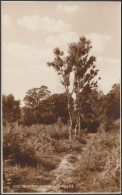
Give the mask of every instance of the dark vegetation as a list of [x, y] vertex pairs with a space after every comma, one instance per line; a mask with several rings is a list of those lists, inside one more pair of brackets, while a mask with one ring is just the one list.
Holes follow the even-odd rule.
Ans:
[[[15, 100], [14, 96], [11, 94], [7, 96], [3, 95], [2, 100], [3, 122], [3, 180], [4, 192], [35, 192], [33, 188], [25, 188], [19, 187], [17, 190], [15, 185], [46, 185], [51, 184], [54, 179], [51, 171], [56, 169], [65, 155], [72, 154], [69, 160], [72, 163], [78, 162], [78, 165], [75, 171], [78, 174], [73, 174], [72, 178], [75, 187], [74, 192], [118, 192], [120, 189], [120, 139], [119, 141], [120, 134], [119, 130], [120, 118], [120, 83], [114, 84], [112, 88], [107, 95], [97, 89], [97, 81], [92, 80], [97, 74], [98, 70], [96, 70], [94, 65], [95, 59], [93, 56], [88, 58], [89, 51], [91, 48], [91, 43], [82, 37], [78, 43], [69, 44], [69, 55], [62, 59], [63, 53], [57, 48], [54, 50], [55, 56], [54, 62], [47, 64], [53, 67], [60, 76], [62, 76], [62, 83], [65, 88], [65, 92], [61, 94], [51, 94], [46, 86], [42, 86], [39, 88], [34, 88], [29, 90], [24, 98], [25, 106], [21, 108], [19, 100]], [[70, 83], [70, 73], [74, 71], [74, 86], [73, 91], [69, 91]], [[81, 155], [81, 161], [77, 161], [77, 155]], [[77, 99], [73, 99], [72, 93], [75, 93]], [[87, 45], [87, 49], [85, 49], [84, 45]], [[90, 73], [86, 72], [90, 69]], [[81, 68], [83, 62], [83, 67]]]
[[[67, 98], [65, 93], [61, 93], [63, 94], [54, 94], [49, 96], [49, 97], [44, 100], [40, 101], [40, 103], [38, 107], [27, 107], [27, 106], [20, 108], [20, 101], [15, 100], [13, 95], [12, 94], [7, 96], [3, 95], [2, 106], [3, 104], [3, 126], [6, 127], [14, 125], [16, 121], [19, 125], [28, 126], [28, 127], [34, 124], [43, 124], [48, 125], [58, 123], [60, 127], [62, 124], [67, 125], [69, 124], [69, 119], [67, 105]], [[112, 121], [117, 119], [120, 118], [120, 84], [114, 84], [111, 91], [106, 95], [103, 94], [103, 93], [96, 90], [92, 90], [89, 94], [84, 94], [82, 95], [81, 104], [82, 109], [81, 116], [81, 129], [83, 129], [87, 128], [87, 131], [92, 132], [97, 132], [97, 130], [101, 123], [107, 123], [106, 126], [106, 130], [110, 128]], [[77, 117], [75, 111], [72, 114], [72, 119], [73, 123], [72, 127], [75, 128]], [[72, 103], [73, 105], [73, 101], [72, 99]]]

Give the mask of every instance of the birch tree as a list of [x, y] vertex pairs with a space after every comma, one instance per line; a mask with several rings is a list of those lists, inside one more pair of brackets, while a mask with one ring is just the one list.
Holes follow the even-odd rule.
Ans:
[[[78, 42], [74, 43], [70, 43], [68, 46], [68, 52], [67, 56], [64, 57], [64, 52], [60, 51], [60, 49], [58, 48], [54, 49], [54, 55], [55, 53], [54, 61], [52, 62], [48, 62], [48, 66], [52, 66], [56, 71], [58, 74], [62, 76], [62, 84], [64, 85], [67, 96], [68, 104], [68, 109], [70, 122], [69, 135], [70, 141], [71, 139], [72, 125], [72, 114], [70, 102], [71, 96], [74, 92], [75, 96], [74, 103], [74, 109], [77, 114], [77, 119], [78, 135], [80, 132], [81, 126], [81, 115], [82, 111], [81, 109], [80, 100], [83, 89], [85, 89], [86, 93], [89, 91], [86, 89], [95, 88], [97, 87], [97, 81], [93, 81], [96, 75], [97, 77], [98, 71], [95, 64], [96, 59], [93, 55], [89, 57], [89, 53], [92, 47], [91, 42], [92, 41], [85, 39], [87, 38], [83, 36], [81, 37], [80, 37]], [[71, 74], [72, 72], [74, 76], [73, 81], [73, 85], [72, 90], [70, 93], [71, 81]]]
[[[97, 76], [99, 70], [97, 69], [95, 64], [96, 58], [93, 56], [89, 56], [90, 51], [92, 47], [91, 42], [92, 41], [85, 39], [87, 38], [83, 36], [81, 37], [80, 37], [78, 42], [69, 44], [68, 53], [68, 61], [67, 63], [71, 66], [73, 71], [74, 71], [74, 77], [73, 88], [73, 92], [74, 92], [76, 97], [75, 102], [75, 109], [77, 113], [77, 120], [78, 134], [80, 133], [81, 125], [81, 115], [82, 111], [81, 109], [80, 100], [82, 93], [83, 89], [85, 89], [86, 93], [89, 93], [89, 89], [92, 89], [97, 87], [97, 81], [94, 81], [95, 76]], [[100, 76], [99, 79], [101, 79]]]
[[59, 48], [55, 48], [54, 51], [54, 56], [55, 54], [54, 60], [53, 62], [49, 62], [47, 63], [49, 67], [53, 67], [56, 72], [62, 77], [61, 80], [61, 82], [63, 85], [64, 86], [67, 97], [67, 106], [69, 115], [69, 119], [70, 123], [69, 124], [70, 128], [69, 126], [69, 138], [71, 141], [72, 125], [72, 118], [71, 103], [70, 105], [71, 99], [71, 95], [69, 87], [70, 87], [70, 75], [72, 71], [72, 67], [67, 63], [67, 57], [64, 56], [64, 52], [60, 51], [60, 49]]

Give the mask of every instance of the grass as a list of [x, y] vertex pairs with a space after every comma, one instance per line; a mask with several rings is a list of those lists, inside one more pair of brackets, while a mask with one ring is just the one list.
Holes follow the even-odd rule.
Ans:
[[94, 138], [88, 141], [90, 142], [87, 142], [86, 151], [85, 150], [81, 157], [82, 159], [79, 164], [78, 168], [74, 172], [79, 174], [74, 178], [75, 182], [79, 177], [79, 181], [78, 183], [76, 182], [77, 186], [77, 192], [119, 192], [120, 190], [120, 135], [119, 126], [114, 124], [113, 128], [108, 132], [98, 133], [92, 137]]
[[[68, 126], [62, 126], [61, 128], [56, 124], [52, 125], [33, 125], [29, 128], [25, 126], [17, 126], [8, 131], [4, 129], [3, 136], [3, 148], [4, 170], [4, 192], [10, 191], [9, 192], [13, 189], [15, 191], [19, 189], [14, 189], [13, 185], [34, 184], [39, 184], [46, 185], [51, 182], [52, 179], [51, 176], [47, 176], [50, 172], [52, 170], [56, 169], [60, 162], [63, 154], [73, 151], [81, 151], [82, 145], [80, 142], [76, 141], [73, 143], [70, 142], [68, 138]], [[21, 190], [29, 191], [29, 187], [24, 189], [20, 187]], [[7, 182], [8, 179], [8, 184]], [[30, 191], [31, 193], [31, 188]]]
[[3, 186], [4, 188], [4, 192], [36, 192], [36, 188], [34, 191], [34, 187], [37, 186], [37, 187], [41, 185], [46, 185], [51, 183], [53, 178], [52, 177], [47, 170], [46, 170], [42, 167], [37, 167], [33, 168], [28, 166], [22, 167], [18, 165], [14, 166], [12, 166], [4, 162], [4, 182]]
[[[31, 185], [47, 185], [51, 184], [54, 179], [51, 171], [56, 169], [60, 162], [63, 157], [67, 154], [72, 154], [68, 160], [71, 163], [78, 163], [73, 173], [71, 173], [72, 177], [72, 182], [73, 188], [61, 189], [65, 192], [120, 192], [120, 134], [119, 127], [120, 121], [114, 121], [110, 131], [100, 133], [100, 132], [92, 134], [90, 133], [81, 137], [73, 138], [71, 143], [68, 138], [68, 130], [67, 126], [62, 126], [60, 129], [57, 124], [51, 125], [33, 125], [30, 127], [20, 126], [13, 128], [9, 131], [4, 131], [3, 134], [3, 166], [3, 171], [4, 175], [3, 180], [3, 184], [4, 192], [36, 192], [36, 188], [31, 187]], [[81, 156], [77, 160], [77, 155]], [[28, 185], [25, 188], [24, 185]], [[17, 184], [19, 186], [17, 189]]]

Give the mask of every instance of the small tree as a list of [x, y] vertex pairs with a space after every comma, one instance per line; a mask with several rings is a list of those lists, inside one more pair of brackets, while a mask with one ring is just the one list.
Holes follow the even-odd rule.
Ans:
[[38, 112], [38, 119], [39, 117], [39, 105], [41, 100], [45, 99], [50, 96], [50, 92], [46, 86], [42, 86], [39, 88], [35, 88], [28, 90], [24, 99], [26, 107], [35, 108], [37, 108]]
[[26, 107], [31, 107], [38, 106], [40, 102], [40, 100], [47, 98], [50, 94], [50, 92], [46, 86], [42, 86], [39, 88], [33, 88], [27, 91], [26, 96], [24, 98], [24, 102], [25, 100]]
[[109, 129], [110, 128], [113, 121], [114, 120], [118, 119], [119, 117], [120, 119], [120, 84], [118, 83], [119, 84], [114, 84], [112, 87], [112, 88], [107, 95], [104, 95], [102, 103], [103, 105], [103, 122], [105, 125], [104, 129], [105, 131]]
[[111, 90], [110, 91], [107, 95], [108, 103], [108, 115], [109, 119], [113, 120], [114, 118], [114, 120], [120, 118], [120, 84], [118, 83], [113, 85]]
[[8, 121], [9, 122], [15, 122], [20, 119], [21, 115], [20, 104], [20, 100], [15, 100], [14, 96], [11, 94], [7, 96], [3, 95], [2, 98], [2, 105], [3, 115], [3, 119]]

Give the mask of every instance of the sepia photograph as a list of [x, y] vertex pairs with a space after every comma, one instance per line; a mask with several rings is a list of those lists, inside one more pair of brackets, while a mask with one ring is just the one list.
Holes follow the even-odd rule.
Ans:
[[121, 122], [120, 115], [121, 53], [121, 2], [117, 1], [1, 1], [1, 114], [1, 193], [6, 194], [60, 194], [88, 194], [92, 193], [103, 194], [121, 194], [121, 135], [120, 126]]

